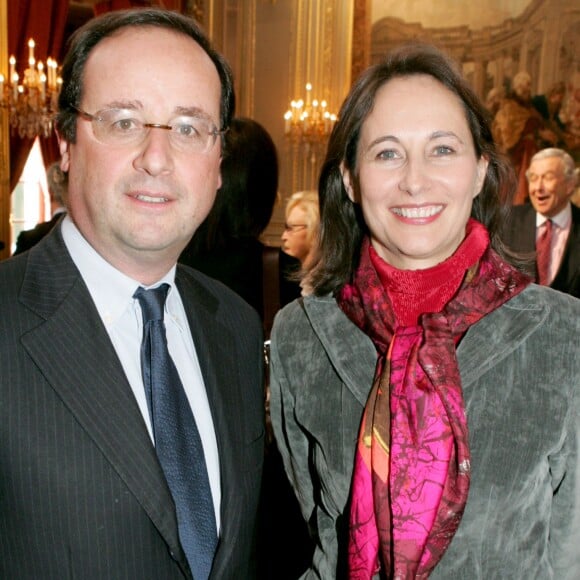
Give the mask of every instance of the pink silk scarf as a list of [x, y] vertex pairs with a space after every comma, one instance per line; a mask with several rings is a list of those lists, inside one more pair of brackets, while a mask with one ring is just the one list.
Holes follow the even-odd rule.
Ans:
[[374, 381], [362, 418], [352, 480], [349, 545], [349, 579], [367, 580], [380, 571], [382, 577], [400, 580], [426, 578], [440, 560], [458, 528], [467, 500], [470, 477], [470, 457], [466, 417], [455, 346], [471, 325], [523, 290], [531, 280], [501, 259], [489, 246], [487, 230], [475, 220], [470, 220], [467, 236], [461, 245], [484, 242], [474, 262], [466, 268], [458, 289], [440, 312], [422, 314], [417, 326], [398, 326], [389, 296], [371, 260], [369, 239], [363, 241], [360, 263], [352, 283], [345, 286], [338, 297], [340, 308], [373, 340], [379, 355]]

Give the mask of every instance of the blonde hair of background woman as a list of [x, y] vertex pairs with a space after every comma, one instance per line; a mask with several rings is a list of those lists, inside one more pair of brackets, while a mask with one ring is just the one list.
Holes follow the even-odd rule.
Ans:
[[286, 220], [290, 213], [296, 206], [300, 206], [305, 211], [307, 230], [307, 240], [311, 246], [315, 243], [318, 235], [320, 221], [319, 210], [318, 192], [314, 190], [298, 191], [288, 198], [285, 213]]

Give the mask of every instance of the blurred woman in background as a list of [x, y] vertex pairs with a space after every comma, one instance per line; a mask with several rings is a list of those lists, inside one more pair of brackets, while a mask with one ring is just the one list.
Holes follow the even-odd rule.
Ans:
[[312, 261], [319, 230], [319, 208], [318, 195], [316, 191], [302, 191], [293, 194], [288, 200], [285, 211], [285, 217], [286, 221], [284, 231], [282, 235], [282, 248], [285, 253], [298, 259], [304, 269], [308, 267]]

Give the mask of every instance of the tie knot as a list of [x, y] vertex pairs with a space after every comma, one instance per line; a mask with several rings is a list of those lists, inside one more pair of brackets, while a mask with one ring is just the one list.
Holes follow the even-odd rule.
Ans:
[[157, 287], [147, 290], [142, 287], [139, 287], [134, 294], [133, 297], [139, 300], [143, 315], [143, 323], [145, 324], [150, 321], [159, 320], [163, 320], [164, 307], [169, 287], [169, 285], [165, 283]]

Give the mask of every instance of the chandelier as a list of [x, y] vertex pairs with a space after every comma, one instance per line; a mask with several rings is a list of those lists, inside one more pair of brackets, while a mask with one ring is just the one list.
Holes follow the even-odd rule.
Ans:
[[306, 83], [306, 99], [292, 100], [290, 104], [290, 109], [284, 114], [285, 126], [285, 134], [290, 140], [301, 144], [318, 145], [325, 143], [337, 119], [336, 115], [327, 110], [327, 102], [312, 97], [312, 83]]
[[42, 61], [36, 61], [34, 54], [35, 41], [31, 38], [28, 42], [29, 53], [28, 65], [21, 79], [16, 70], [16, 60], [14, 56], [9, 57], [9, 75], [7, 79], [0, 75], [0, 106], [8, 110], [10, 127], [12, 134], [16, 133], [22, 138], [32, 139], [38, 136], [49, 137], [52, 131], [54, 117], [58, 107], [58, 96], [60, 91], [62, 80], [58, 75], [58, 65], [55, 59], [48, 58], [45, 66]]

